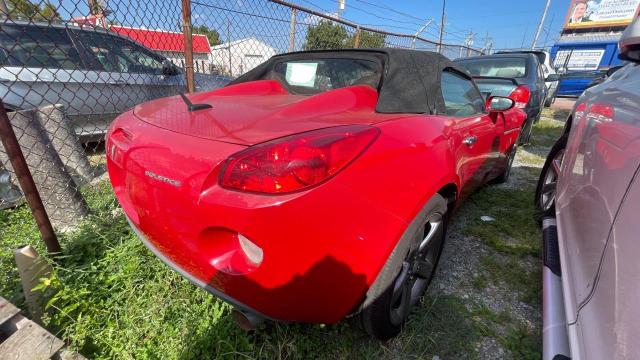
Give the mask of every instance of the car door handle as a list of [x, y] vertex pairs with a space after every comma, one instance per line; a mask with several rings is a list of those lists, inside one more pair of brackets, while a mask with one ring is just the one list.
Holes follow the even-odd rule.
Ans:
[[469, 136], [463, 140], [463, 143], [470, 147], [471, 146], [476, 143], [478, 139], [477, 138], [476, 136]]

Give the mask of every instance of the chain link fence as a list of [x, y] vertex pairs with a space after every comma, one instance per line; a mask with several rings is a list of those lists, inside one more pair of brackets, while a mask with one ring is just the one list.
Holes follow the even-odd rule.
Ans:
[[[158, 0], [140, 1], [118, 0], [65, 0], [58, 2], [26, 0], [0, 0], [0, 96], [12, 127], [52, 224], [60, 230], [74, 226], [91, 211], [83, 197], [86, 188], [105, 179], [104, 135], [111, 121], [119, 114], [143, 102], [192, 90], [201, 91], [218, 88], [276, 54], [293, 51], [320, 49], [393, 47], [441, 52], [451, 58], [480, 54], [481, 51], [460, 45], [440, 44], [422, 37], [388, 32], [356, 24], [337, 17], [276, 0], [225, 1], [221, 0]], [[0, 146], [0, 210], [20, 205], [22, 196], [11, 160], [4, 147]]]

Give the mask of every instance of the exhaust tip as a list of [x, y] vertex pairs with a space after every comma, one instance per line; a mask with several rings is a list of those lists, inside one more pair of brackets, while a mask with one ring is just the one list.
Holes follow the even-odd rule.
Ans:
[[256, 329], [265, 319], [256, 314], [240, 310], [234, 308], [232, 311], [233, 318], [236, 323], [242, 330], [249, 331]]

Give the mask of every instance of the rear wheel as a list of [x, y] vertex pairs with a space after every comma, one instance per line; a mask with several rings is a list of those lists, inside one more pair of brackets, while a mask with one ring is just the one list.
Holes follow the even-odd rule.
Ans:
[[535, 206], [541, 218], [547, 216], [553, 216], [555, 212], [556, 188], [561, 166], [567, 143], [567, 137], [563, 136], [557, 141], [551, 149], [542, 169], [536, 190], [535, 199]]
[[365, 307], [360, 314], [362, 325], [368, 334], [380, 340], [386, 340], [397, 335], [408, 317], [413, 306], [417, 304], [427, 288], [434, 274], [442, 249], [446, 232], [446, 221], [447, 201], [440, 195], [436, 193], [425, 206], [426, 211], [421, 212], [420, 224], [409, 238], [409, 243], [402, 255], [397, 257], [396, 261], [388, 261], [378, 278], [395, 274], [395, 278], [390, 284], [370, 305]]
[[506, 183], [509, 179], [513, 163], [514, 160], [517, 152], [517, 144], [514, 144], [511, 148], [510, 152], [509, 153], [507, 161], [507, 165], [504, 171], [501, 175], [496, 178], [495, 178], [493, 182], [497, 184]]

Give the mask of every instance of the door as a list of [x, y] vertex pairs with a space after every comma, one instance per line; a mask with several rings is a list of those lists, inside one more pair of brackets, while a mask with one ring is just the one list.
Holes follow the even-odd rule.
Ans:
[[495, 124], [486, 111], [484, 99], [472, 80], [464, 75], [452, 70], [446, 70], [441, 76], [441, 86], [445, 107], [445, 116], [451, 119], [451, 134], [455, 156], [457, 160], [456, 169], [461, 181], [461, 196], [465, 197], [483, 184], [490, 171], [495, 165], [496, 157], [498, 153], [500, 137], [495, 136]]
[[[74, 38], [84, 51], [85, 59], [92, 73], [89, 79], [94, 83], [93, 88], [101, 100], [95, 105], [106, 114], [98, 126], [103, 133], [115, 116], [143, 102], [160, 97], [174, 95], [184, 90], [184, 83], [179, 81], [178, 77], [165, 77], [162, 73], [164, 58], [129, 40], [103, 31], [73, 30]], [[101, 94], [109, 94], [107, 97]]]
[[576, 319], [578, 308], [585, 305], [593, 295], [594, 285], [598, 280], [604, 248], [620, 233], [621, 229], [611, 231], [615, 216], [619, 214], [626, 191], [640, 163], [640, 72], [636, 65], [628, 65], [615, 74], [615, 78], [602, 84], [591, 92], [589, 97], [581, 98], [574, 114], [571, 131], [563, 159], [557, 190], [556, 210], [563, 266], [563, 280], [566, 284], [567, 317], [570, 322]]
[[77, 97], [83, 85], [81, 80], [84, 76], [82, 72], [82, 61], [65, 28], [43, 27], [32, 25], [3, 24], [0, 33], [0, 95], [7, 107], [15, 109], [30, 109], [49, 104], [64, 104], [69, 114], [73, 116], [88, 110], [84, 103], [77, 101]]

